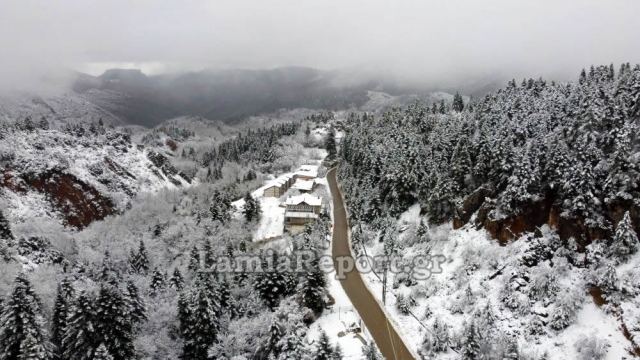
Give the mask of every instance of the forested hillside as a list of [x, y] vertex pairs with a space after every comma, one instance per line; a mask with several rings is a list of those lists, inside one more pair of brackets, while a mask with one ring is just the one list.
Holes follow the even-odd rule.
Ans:
[[509, 82], [505, 88], [466, 104], [454, 101], [452, 108], [430, 107], [417, 103], [406, 108], [389, 111], [380, 117], [354, 115], [349, 119], [340, 155], [343, 161], [340, 171], [354, 216], [368, 222], [380, 217], [397, 215], [418, 201], [431, 222], [438, 223], [454, 219], [454, 226], [461, 226], [470, 220], [504, 242], [525, 231], [532, 231], [545, 223], [557, 229], [562, 238], [574, 237], [582, 246], [594, 239], [610, 237], [618, 221], [628, 210], [637, 229], [640, 224], [639, 187], [640, 66], [631, 67], [627, 62], [616, 71], [613, 66], [598, 66], [582, 72], [576, 83], [559, 83], [530, 79]]

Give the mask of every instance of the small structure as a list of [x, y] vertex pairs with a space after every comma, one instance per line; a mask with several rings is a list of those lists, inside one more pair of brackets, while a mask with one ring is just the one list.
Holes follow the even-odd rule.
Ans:
[[313, 191], [315, 186], [315, 180], [305, 180], [299, 179], [293, 184], [292, 188], [304, 193], [309, 193]]
[[312, 180], [318, 177], [318, 170], [319, 166], [317, 165], [303, 165], [295, 172], [294, 177], [297, 179], [308, 180]]
[[265, 187], [263, 191], [263, 197], [279, 197], [283, 195], [290, 188], [294, 181], [294, 176], [291, 174], [286, 174], [281, 176], [276, 179], [270, 181]]
[[321, 198], [307, 194], [301, 194], [303, 195], [294, 196], [287, 199], [285, 203], [286, 208], [285, 211], [285, 228], [291, 232], [295, 233], [303, 230], [306, 224], [313, 222], [318, 219], [321, 211], [322, 203]]

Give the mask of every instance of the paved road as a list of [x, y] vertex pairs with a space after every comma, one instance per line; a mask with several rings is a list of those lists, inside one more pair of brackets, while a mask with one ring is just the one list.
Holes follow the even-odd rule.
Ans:
[[[355, 270], [346, 274], [346, 278], [341, 281], [342, 286], [370, 332], [378, 347], [387, 360], [415, 360], [400, 337], [390, 323], [380, 305], [365, 285], [360, 273]], [[347, 216], [341, 192], [337, 184], [335, 168], [328, 172], [327, 177], [333, 200], [334, 223], [332, 247], [332, 257], [352, 256], [349, 244]]]

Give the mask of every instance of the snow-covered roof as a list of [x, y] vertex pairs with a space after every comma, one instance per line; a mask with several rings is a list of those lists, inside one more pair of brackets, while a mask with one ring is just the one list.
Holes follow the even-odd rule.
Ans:
[[301, 194], [301, 195], [289, 197], [284, 204], [289, 205], [297, 205], [303, 203], [305, 203], [312, 206], [321, 206], [322, 202], [320, 198], [309, 194]]
[[300, 176], [311, 177], [317, 177], [318, 175], [318, 170], [319, 166], [318, 165], [314, 165], [306, 164], [308, 165], [303, 165], [297, 170], [295, 174]]
[[318, 214], [311, 212], [302, 212], [286, 211], [284, 216], [286, 217], [284, 218], [311, 218], [315, 219], [318, 218]]
[[313, 188], [314, 184], [314, 180], [304, 180], [298, 179], [294, 184], [292, 187], [299, 190], [306, 191], [311, 191]]
[[265, 189], [275, 186], [279, 187], [287, 183], [293, 176], [293, 174], [284, 174], [277, 178], [269, 181], [265, 186]]

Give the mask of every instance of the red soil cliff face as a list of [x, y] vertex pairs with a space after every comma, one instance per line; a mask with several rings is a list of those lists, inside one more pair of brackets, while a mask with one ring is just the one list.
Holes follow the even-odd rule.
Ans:
[[0, 178], [0, 186], [14, 192], [23, 193], [30, 191], [36, 191], [44, 194], [54, 209], [58, 210], [63, 216], [65, 225], [80, 229], [88, 226], [91, 222], [102, 219], [115, 212], [114, 204], [110, 199], [102, 195], [97, 189], [74, 176], [57, 170], [50, 170], [43, 173], [17, 175], [5, 169]]
[[460, 228], [470, 221], [472, 214], [476, 214], [474, 223], [479, 228], [485, 228], [491, 237], [504, 244], [528, 232], [534, 232], [541, 226], [546, 225], [555, 230], [563, 240], [574, 238], [579, 246], [583, 247], [598, 239], [606, 239], [611, 237], [616, 224], [621, 220], [625, 212], [629, 211], [634, 224], [636, 232], [640, 232], [640, 210], [632, 202], [622, 202], [612, 203], [603, 207], [603, 213], [612, 226], [608, 229], [590, 227], [580, 218], [565, 218], [560, 215], [561, 211], [556, 204], [553, 194], [548, 194], [540, 200], [522, 206], [518, 214], [496, 219], [492, 218], [490, 212], [495, 208], [495, 202], [490, 200], [491, 191], [482, 190], [472, 193], [462, 204], [453, 221], [454, 228]]

